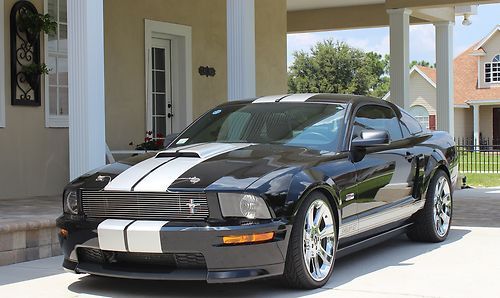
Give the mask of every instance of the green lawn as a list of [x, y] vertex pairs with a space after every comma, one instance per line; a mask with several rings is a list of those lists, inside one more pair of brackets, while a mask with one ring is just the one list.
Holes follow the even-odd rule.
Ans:
[[[467, 178], [467, 185], [474, 187], [491, 187], [500, 186], [500, 174], [495, 174], [473, 173], [463, 173], [462, 172], [461, 177], [466, 176]], [[462, 183], [461, 179], [458, 183]]]

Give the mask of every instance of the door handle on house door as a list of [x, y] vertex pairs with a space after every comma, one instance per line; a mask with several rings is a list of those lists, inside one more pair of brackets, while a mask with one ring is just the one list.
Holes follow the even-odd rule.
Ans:
[[168, 113], [167, 116], [168, 118], [172, 118], [174, 115], [172, 113]]

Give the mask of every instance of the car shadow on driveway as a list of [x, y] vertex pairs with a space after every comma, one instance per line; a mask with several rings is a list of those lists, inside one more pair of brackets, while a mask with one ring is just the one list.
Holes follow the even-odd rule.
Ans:
[[219, 284], [208, 284], [204, 282], [126, 280], [122, 279], [88, 276], [83, 277], [68, 286], [69, 291], [76, 293], [102, 296], [125, 297], [153, 296], [170, 297], [215, 297], [226, 296], [249, 297], [261, 296], [288, 297], [300, 297], [336, 288], [352, 280], [375, 271], [392, 266], [412, 266], [411, 259], [457, 241], [470, 232], [470, 230], [452, 228], [447, 240], [442, 243], [420, 243], [409, 241], [404, 235], [337, 260], [335, 266], [333, 275], [330, 281], [324, 288], [311, 291], [290, 290], [282, 286], [279, 280], [273, 279], [243, 283]]

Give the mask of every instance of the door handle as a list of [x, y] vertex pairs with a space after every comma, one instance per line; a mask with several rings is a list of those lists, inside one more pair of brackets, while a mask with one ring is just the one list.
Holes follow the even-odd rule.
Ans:
[[168, 118], [172, 118], [174, 115], [172, 113], [168, 113], [167, 116]]

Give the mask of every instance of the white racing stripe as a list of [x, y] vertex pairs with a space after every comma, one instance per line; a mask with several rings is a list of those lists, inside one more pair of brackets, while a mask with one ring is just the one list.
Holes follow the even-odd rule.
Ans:
[[318, 94], [316, 93], [308, 93], [304, 94], [294, 94], [286, 97], [279, 101], [282, 102], [304, 102], [308, 99]]
[[[193, 167], [202, 162], [218, 155], [246, 147], [252, 144], [237, 144], [215, 143], [209, 143], [179, 151], [185, 153], [197, 153], [201, 158], [185, 157], [178, 157], [161, 166], [151, 174], [145, 177], [134, 187], [134, 191], [143, 191], [162, 192], [166, 191], [168, 187], [184, 173]], [[163, 151], [166, 152], [173, 152], [171, 151]]]
[[132, 220], [123, 220], [111, 219], [107, 219], [99, 224], [97, 229], [99, 246], [101, 250], [117, 251], [126, 252], [127, 250], [125, 242], [124, 233], [125, 227], [134, 221]]
[[154, 157], [143, 161], [129, 168], [116, 177], [109, 183], [105, 186], [104, 190], [115, 191], [130, 191], [135, 184], [146, 175], [154, 169], [168, 161], [173, 158], [154, 158]]
[[264, 103], [275, 102], [280, 99], [287, 96], [287, 94], [282, 94], [284, 95], [280, 95], [264, 96], [259, 98], [253, 101], [252, 103]]
[[135, 221], [126, 229], [127, 237], [128, 251], [131, 252], [156, 253], [162, 253], [162, 250], [160, 234], [161, 228], [169, 221]]

